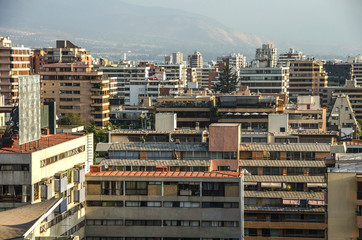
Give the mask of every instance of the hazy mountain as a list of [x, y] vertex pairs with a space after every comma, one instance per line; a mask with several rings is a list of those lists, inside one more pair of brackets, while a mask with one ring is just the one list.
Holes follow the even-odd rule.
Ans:
[[[131, 51], [130, 58], [147, 60], [156, 59], [161, 60], [163, 55], [178, 51], [182, 51], [186, 55], [196, 50], [201, 52], [206, 60], [213, 59], [220, 55], [232, 52], [240, 52], [249, 57], [254, 57], [255, 49], [263, 43], [272, 42], [276, 43], [277, 47], [287, 49], [292, 44], [279, 41], [273, 41], [262, 36], [247, 34], [237, 30], [229, 29], [213, 19], [179, 10], [156, 7], [149, 7], [133, 5], [117, 0], [98, 1], [78, 0], [0, 0], [0, 35], [9, 35], [17, 43], [32, 47], [42, 47], [55, 46], [55, 39], [67, 39], [91, 51], [93, 55], [100, 55], [116, 59], [123, 55], [123, 52]], [[246, 21], [239, 24], [247, 24]]]

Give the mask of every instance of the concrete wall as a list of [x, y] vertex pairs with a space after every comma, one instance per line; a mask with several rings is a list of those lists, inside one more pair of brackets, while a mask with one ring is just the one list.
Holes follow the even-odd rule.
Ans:
[[288, 133], [288, 125], [289, 118], [288, 114], [269, 114], [268, 117], [268, 128], [269, 132], [281, 132], [281, 128], [284, 128], [286, 133], [287, 131]]
[[158, 131], [174, 131], [177, 125], [177, 117], [175, 113], [157, 113], [155, 117], [155, 130]]
[[356, 213], [357, 207], [356, 203], [357, 195], [356, 197], [357, 188], [356, 173], [340, 173], [336, 172], [334, 173], [328, 173], [328, 239], [333, 240], [354, 239], [358, 237], [358, 229], [356, 223]]
[[221, 151], [238, 152], [240, 141], [240, 124], [211, 124], [209, 128], [209, 151]]

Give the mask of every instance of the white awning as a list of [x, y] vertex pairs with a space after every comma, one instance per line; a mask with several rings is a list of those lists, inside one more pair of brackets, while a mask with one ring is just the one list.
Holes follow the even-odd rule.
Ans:
[[264, 188], [262, 187], [267, 188], [281, 188], [281, 185], [283, 184], [279, 183], [261, 183], [261, 187]]
[[307, 187], [310, 188], [318, 188], [316, 187], [326, 188], [327, 186], [327, 184], [325, 183], [307, 183]]
[[300, 205], [300, 200], [294, 199], [283, 199], [283, 205]]
[[308, 203], [309, 205], [320, 206], [324, 206], [325, 205], [325, 201], [321, 200], [309, 200]]

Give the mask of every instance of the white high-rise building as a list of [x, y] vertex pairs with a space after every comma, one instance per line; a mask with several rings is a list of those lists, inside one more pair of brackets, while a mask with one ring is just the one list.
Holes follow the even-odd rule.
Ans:
[[277, 65], [277, 49], [273, 47], [273, 44], [264, 44], [263, 43], [262, 48], [258, 48], [256, 51], [256, 55], [255, 59], [259, 62], [259, 67], [263, 68], [264, 67], [276, 67]]

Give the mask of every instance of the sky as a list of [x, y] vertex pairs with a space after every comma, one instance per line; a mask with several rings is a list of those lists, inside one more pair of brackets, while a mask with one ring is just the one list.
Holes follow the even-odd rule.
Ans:
[[333, 45], [348, 44], [360, 48], [362, 47], [362, 0], [226, 0], [222, 1], [218, 0], [128, 0], [121, 0], [121, 1], [144, 6], [154, 6], [178, 9], [206, 16], [216, 20], [228, 27], [234, 29], [249, 33], [261, 35], [272, 38], [287, 41], [302, 41], [306, 44], [314, 42], [322, 42]]

